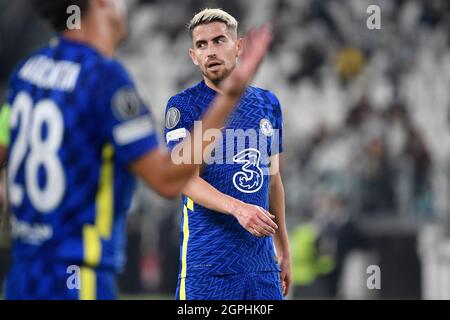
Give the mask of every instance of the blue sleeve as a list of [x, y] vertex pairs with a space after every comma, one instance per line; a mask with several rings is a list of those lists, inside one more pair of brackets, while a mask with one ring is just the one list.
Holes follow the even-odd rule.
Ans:
[[95, 103], [99, 125], [99, 132], [101, 132], [104, 138], [114, 146], [117, 162], [126, 165], [130, 162], [151, 151], [158, 147], [159, 141], [155, 125], [150, 110], [144, 103], [138, 94], [134, 84], [132, 80], [124, 68], [118, 62], [109, 62], [99, 74], [101, 74], [98, 85], [95, 89]]
[[283, 152], [282, 134], [283, 128], [283, 122], [281, 106], [279, 101], [277, 97], [273, 93], [269, 92], [269, 98], [273, 107], [274, 125], [274, 133], [272, 138], [271, 149], [271, 155], [275, 155]]
[[192, 106], [191, 106], [189, 97], [184, 97], [180, 95], [176, 95], [169, 100], [166, 109], [165, 118], [164, 139], [169, 150], [171, 150], [187, 136], [194, 125], [194, 121], [198, 120], [198, 116]]

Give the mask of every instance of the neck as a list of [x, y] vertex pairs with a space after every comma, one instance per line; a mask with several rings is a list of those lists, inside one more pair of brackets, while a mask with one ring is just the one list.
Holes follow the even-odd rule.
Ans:
[[94, 48], [102, 54], [108, 57], [112, 57], [115, 53], [117, 47], [117, 43], [114, 35], [111, 29], [107, 25], [106, 23], [95, 23], [95, 25], [90, 25], [90, 21], [84, 21], [80, 29], [66, 30], [62, 32], [63, 36], [71, 40], [82, 43], [87, 44]]
[[206, 85], [210, 88], [222, 95], [223, 95], [223, 92], [220, 87], [218, 83], [217, 84], [215, 83], [209, 79], [205, 77], [203, 77]]

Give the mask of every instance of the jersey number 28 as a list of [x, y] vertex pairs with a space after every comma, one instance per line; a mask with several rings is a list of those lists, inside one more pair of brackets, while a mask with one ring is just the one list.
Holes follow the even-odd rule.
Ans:
[[[10, 126], [11, 130], [19, 129], [12, 146], [9, 160], [8, 175], [11, 191], [11, 201], [14, 206], [19, 206], [23, 203], [25, 188], [29, 199], [34, 208], [42, 213], [47, 213], [59, 206], [65, 191], [65, 180], [64, 171], [58, 153], [62, 143], [64, 127], [63, 117], [57, 105], [50, 99], [41, 100], [33, 107], [33, 102], [29, 94], [25, 92], [20, 92], [15, 99], [10, 113]], [[25, 186], [16, 182], [18, 171], [24, 164]], [[39, 182], [39, 168], [45, 169], [45, 182], [42, 186]], [[44, 125], [47, 130], [45, 136], [43, 136]]]

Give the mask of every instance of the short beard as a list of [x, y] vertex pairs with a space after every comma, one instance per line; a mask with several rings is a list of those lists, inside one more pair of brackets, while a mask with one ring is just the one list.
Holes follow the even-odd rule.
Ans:
[[207, 73], [202, 74], [214, 84], [214, 85], [219, 86], [220, 83], [224, 80], [231, 74], [235, 67], [233, 67], [233, 68], [224, 72], [223, 76], [216, 78], [213, 79], [209, 77]]

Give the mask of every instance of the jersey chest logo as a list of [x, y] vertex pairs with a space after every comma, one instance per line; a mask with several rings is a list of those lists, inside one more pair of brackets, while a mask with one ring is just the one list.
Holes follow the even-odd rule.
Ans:
[[233, 183], [236, 188], [240, 191], [246, 193], [253, 193], [258, 191], [261, 189], [264, 180], [263, 173], [260, 167], [260, 154], [259, 150], [253, 148], [249, 148], [242, 151], [233, 157], [233, 161], [239, 164], [243, 164], [241, 170], [237, 172], [233, 175]]
[[271, 123], [268, 119], [264, 118], [262, 120], [261, 118], [259, 125], [260, 123], [260, 129], [262, 133], [266, 136], [272, 136], [273, 134], [273, 127]]

